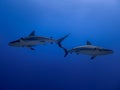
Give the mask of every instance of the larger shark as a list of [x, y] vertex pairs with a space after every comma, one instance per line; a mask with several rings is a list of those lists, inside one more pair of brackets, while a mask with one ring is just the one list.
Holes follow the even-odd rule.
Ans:
[[67, 48], [61, 47], [64, 49], [65, 53], [64, 57], [65, 57], [69, 54], [67, 53], [73, 53], [74, 51], [77, 55], [81, 54], [90, 55], [91, 57], [91, 59], [93, 59], [97, 56], [106, 55], [114, 53], [113, 52], [113, 50], [107, 49], [100, 47], [92, 45], [88, 40], [86, 44], [86, 45], [76, 47], [70, 50], [65, 49]]
[[16, 47], [26, 47], [32, 50], [34, 50], [33, 46], [35, 46], [39, 44], [41, 44], [52, 43], [50, 44], [54, 43], [59, 44], [57, 45], [61, 48], [62, 47], [61, 42], [66, 38], [70, 35], [69, 34], [64, 36], [65, 37], [59, 38], [61, 39], [56, 40], [52, 38], [45, 37], [41, 36], [37, 36], [35, 35], [35, 31], [33, 31], [28, 35], [30, 36], [20, 38], [20, 39], [13, 41], [8, 43], [8, 45]]

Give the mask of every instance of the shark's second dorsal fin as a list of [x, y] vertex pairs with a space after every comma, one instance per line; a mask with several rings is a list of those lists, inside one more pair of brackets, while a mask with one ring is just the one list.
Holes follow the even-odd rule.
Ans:
[[92, 45], [91, 42], [87, 41], [86, 44], [88, 45]]
[[35, 36], [35, 30], [34, 30], [28, 35], [31, 36]]

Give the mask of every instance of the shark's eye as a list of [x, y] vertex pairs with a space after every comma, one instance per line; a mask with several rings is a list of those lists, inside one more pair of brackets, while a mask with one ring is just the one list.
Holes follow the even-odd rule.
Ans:
[[97, 50], [97, 48], [94, 48], [94, 50]]

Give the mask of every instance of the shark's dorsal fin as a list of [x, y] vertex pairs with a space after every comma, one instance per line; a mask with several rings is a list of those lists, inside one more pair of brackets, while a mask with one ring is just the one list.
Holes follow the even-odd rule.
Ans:
[[91, 42], [87, 41], [86, 44], [88, 45], [92, 45]]
[[35, 36], [35, 30], [34, 30], [28, 35], [31, 36]]

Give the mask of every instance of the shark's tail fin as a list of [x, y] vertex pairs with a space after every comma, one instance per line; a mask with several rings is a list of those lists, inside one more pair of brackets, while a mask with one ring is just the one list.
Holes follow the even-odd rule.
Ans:
[[65, 52], [64, 56], [65, 58], [68, 54], [69, 53], [67, 49], [63, 47], [62, 48], [64, 51]]
[[70, 34], [68, 34], [63, 37], [57, 40], [56, 41], [56, 42], [60, 48], [64, 48], [63, 47], [61, 44], [62, 41], [67, 38]]

